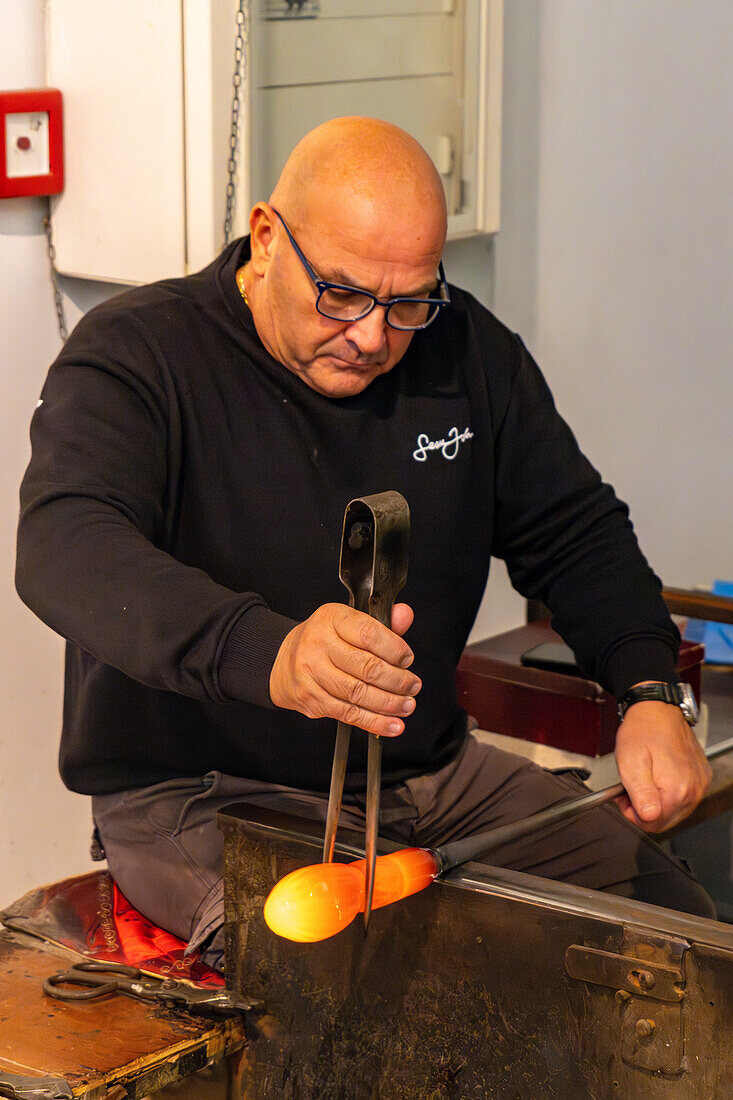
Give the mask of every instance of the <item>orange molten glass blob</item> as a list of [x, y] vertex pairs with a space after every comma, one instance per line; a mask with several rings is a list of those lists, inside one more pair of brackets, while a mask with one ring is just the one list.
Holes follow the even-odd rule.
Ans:
[[[297, 869], [275, 884], [264, 906], [265, 921], [271, 930], [282, 937], [299, 942], [315, 942], [331, 937], [346, 927], [365, 906], [365, 859], [348, 864], [336, 863], [319, 864]], [[433, 853], [426, 849], [410, 848], [378, 857], [376, 861], [372, 909], [383, 907], [428, 887], [439, 872], [438, 863]]]

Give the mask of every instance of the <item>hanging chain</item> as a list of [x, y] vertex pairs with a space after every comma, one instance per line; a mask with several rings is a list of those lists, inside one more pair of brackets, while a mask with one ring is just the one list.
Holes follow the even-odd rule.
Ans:
[[42, 222], [47, 240], [47, 252], [49, 260], [51, 281], [53, 288], [59, 333], [63, 344], [68, 338], [68, 334], [62, 296], [55, 262], [56, 258], [56, 251], [53, 243], [51, 217], [51, 202], [49, 197], [47, 201], [47, 212]]
[[236, 205], [236, 189], [241, 129], [242, 94], [246, 77], [246, 48], [248, 39], [249, 19], [249, 0], [239, 0], [236, 16], [236, 30], [234, 59], [233, 90], [229, 139], [229, 155], [227, 165], [227, 182], [224, 227], [224, 247], [230, 242]]

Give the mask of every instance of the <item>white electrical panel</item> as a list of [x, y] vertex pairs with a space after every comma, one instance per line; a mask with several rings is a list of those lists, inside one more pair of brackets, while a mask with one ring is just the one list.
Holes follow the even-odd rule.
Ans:
[[[64, 91], [66, 102], [66, 188], [55, 204], [54, 227], [58, 268], [65, 273], [122, 282], [142, 282], [195, 270], [208, 263], [222, 246], [238, 0], [127, 0], [123, 6], [107, 0], [48, 0], [49, 82]], [[247, 40], [234, 231], [245, 232], [250, 204], [268, 196], [290, 149], [313, 126], [336, 115], [359, 114], [385, 118], [411, 132], [433, 158], [443, 178], [450, 212], [449, 235], [455, 237], [498, 230], [501, 75], [502, 0], [246, 0]]]
[[448, 11], [441, 0], [395, 0], [387, 13], [377, 0], [324, 0], [294, 12], [290, 18], [276, 18], [270, 13], [286, 8], [287, 0], [266, 2], [256, 19], [252, 55], [252, 117], [269, 120], [262, 132], [252, 126], [253, 186], [261, 197], [267, 194], [293, 144], [314, 125], [336, 115], [362, 114], [386, 119], [409, 130], [435, 159], [447, 142], [457, 152], [443, 177], [451, 214], [460, 208], [459, 170], [462, 146], [463, 20], [455, 4]]

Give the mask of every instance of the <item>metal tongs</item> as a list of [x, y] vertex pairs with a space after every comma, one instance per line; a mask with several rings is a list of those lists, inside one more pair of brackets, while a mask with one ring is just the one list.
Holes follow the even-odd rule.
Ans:
[[52, 975], [43, 982], [43, 991], [54, 999], [69, 1001], [92, 1001], [117, 992], [140, 1000], [159, 1002], [172, 1009], [184, 1009], [197, 1014], [217, 1016], [249, 1011], [263, 1006], [261, 1001], [244, 998], [225, 988], [195, 986], [183, 981], [147, 974], [136, 967], [108, 961], [85, 961], [77, 961], [67, 970]]
[[[350, 594], [350, 606], [375, 618], [385, 626], [390, 627], [392, 608], [397, 594], [405, 584], [407, 573], [407, 552], [409, 536], [409, 508], [404, 498], [395, 490], [351, 500], [345, 511], [341, 548], [339, 576]], [[381, 740], [378, 735], [368, 734], [368, 750], [365, 841], [366, 877], [364, 928], [368, 927], [373, 894], [381, 792]], [[322, 862], [332, 862], [345, 779], [352, 726], [339, 721], [336, 736]]]

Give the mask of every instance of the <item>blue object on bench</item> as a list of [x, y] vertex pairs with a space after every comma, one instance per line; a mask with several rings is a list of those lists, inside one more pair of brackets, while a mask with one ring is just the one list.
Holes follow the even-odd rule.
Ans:
[[[686, 640], [701, 642], [705, 647], [705, 656], [704, 660], [706, 664], [733, 664], [733, 628], [730, 624], [694, 619], [689, 619], [685, 631]], [[712, 594], [733, 598], [733, 581], [716, 580], [712, 585]]]

